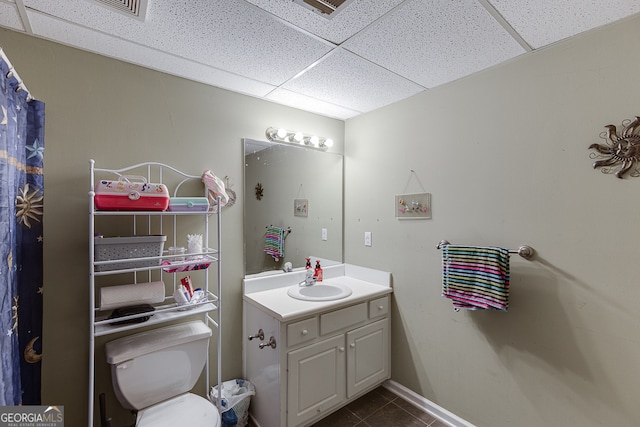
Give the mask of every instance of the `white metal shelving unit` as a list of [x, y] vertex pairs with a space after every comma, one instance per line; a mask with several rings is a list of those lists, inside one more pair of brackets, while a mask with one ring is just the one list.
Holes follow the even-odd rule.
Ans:
[[[220, 259], [221, 237], [221, 217], [219, 207], [216, 213], [210, 212], [148, 211], [111, 211], [97, 210], [94, 203], [96, 178], [115, 180], [131, 174], [144, 176], [148, 182], [162, 183], [170, 177], [176, 182], [173, 193], [175, 197], [183, 184], [201, 180], [201, 176], [190, 175], [165, 164], [154, 162], [141, 163], [120, 169], [109, 169], [95, 168], [95, 160], [90, 160], [89, 223], [89, 267], [90, 296], [89, 380], [88, 425], [93, 427], [95, 407], [95, 338], [196, 316], [204, 317], [206, 324], [212, 328], [217, 339], [217, 384], [222, 384], [221, 371], [222, 344], [221, 333], [221, 266]], [[209, 264], [209, 268], [194, 270], [202, 273], [203, 283], [195, 283], [206, 292], [207, 300], [191, 306], [187, 309], [174, 303], [172, 291], [166, 293], [164, 302], [154, 306], [153, 314], [146, 322], [112, 325], [114, 319], [108, 319], [109, 311], [101, 312], [96, 301], [96, 279], [102, 276], [111, 276], [126, 273], [133, 274], [133, 283], [138, 283], [138, 275], [147, 274], [150, 282], [151, 274], [159, 274], [163, 279], [168, 276], [173, 285], [173, 291], [178, 286], [177, 273], [167, 272], [167, 266], [160, 263], [176, 256], [174, 255], [105, 261], [95, 261], [96, 220], [102, 217], [108, 217], [131, 221], [132, 235], [150, 235], [153, 227], [162, 234], [168, 220], [173, 236], [166, 240], [175, 246], [178, 238], [177, 233], [181, 221], [191, 217], [202, 218], [203, 252], [198, 254], [190, 254], [199, 257], [196, 261], [171, 262], [171, 267], [188, 267], [205, 263]], [[156, 261], [158, 265], [139, 268], [100, 270], [99, 266], [107, 266], [111, 263], [122, 263], [141, 260]], [[209, 220], [211, 215], [215, 216], [215, 236], [211, 239], [209, 227]], [[206, 371], [206, 389], [208, 394], [210, 388], [210, 375], [209, 358], [207, 358]], [[131, 320], [149, 315], [149, 312], [118, 318], [118, 321]], [[147, 230], [140, 230], [138, 224], [141, 220], [147, 223]], [[216, 275], [210, 275], [210, 267], [215, 266], [217, 271]], [[219, 198], [216, 205], [220, 206]], [[213, 248], [210, 241], [214, 241]]]

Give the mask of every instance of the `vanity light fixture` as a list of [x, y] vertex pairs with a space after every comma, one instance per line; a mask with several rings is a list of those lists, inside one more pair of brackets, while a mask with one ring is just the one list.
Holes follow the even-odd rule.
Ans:
[[330, 147], [333, 146], [334, 142], [331, 138], [326, 138], [315, 135], [304, 134], [300, 132], [288, 130], [281, 128], [268, 127], [265, 133], [268, 140], [274, 142], [278, 142], [290, 144], [299, 144], [307, 147], [321, 150], [325, 150]]

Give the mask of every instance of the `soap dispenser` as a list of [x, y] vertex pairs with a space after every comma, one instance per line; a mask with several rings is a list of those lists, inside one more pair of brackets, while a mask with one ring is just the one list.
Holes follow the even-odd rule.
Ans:
[[310, 269], [312, 268], [310, 258], [305, 258], [306, 260], [306, 264], [305, 269]]
[[316, 277], [316, 281], [318, 282], [322, 282], [323, 278], [323, 271], [320, 264], [320, 260], [316, 260], [315, 274], [313, 275]]

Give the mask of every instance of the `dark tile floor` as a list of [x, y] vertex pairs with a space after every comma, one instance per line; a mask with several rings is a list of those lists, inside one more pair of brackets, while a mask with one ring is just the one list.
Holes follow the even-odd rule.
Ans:
[[[313, 425], [312, 427], [426, 427], [448, 427], [444, 423], [427, 413], [417, 408], [383, 387], [379, 387], [356, 400]], [[250, 422], [248, 427], [256, 427]]]

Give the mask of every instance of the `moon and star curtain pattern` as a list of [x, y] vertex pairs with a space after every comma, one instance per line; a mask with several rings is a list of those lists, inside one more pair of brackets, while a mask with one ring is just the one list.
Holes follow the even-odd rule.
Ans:
[[0, 406], [40, 405], [42, 342], [43, 259], [43, 223], [44, 180], [43, 171], [44, 139], [44, 103], [36, 100], [27, 101], [28, 93], [24, 90], [16, 90], [19, 85], [5, 61], [0, 58]]

